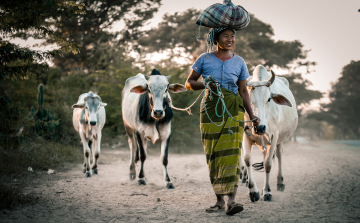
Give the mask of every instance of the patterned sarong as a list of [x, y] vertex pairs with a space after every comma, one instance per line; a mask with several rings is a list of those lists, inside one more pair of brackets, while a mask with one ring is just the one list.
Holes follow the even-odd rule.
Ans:
[[[205, 112], [204, 106], [202, 101], [200, 109], [200, 125], [202, 141], [210, 174], [211, 184], [216, 195], [232, 195], [235, 186], [237, 188], [240, 175], [240, 169], [239, 160], [241, 152], [241, 146], [244, 129], [244, 124], [232, 120], [230, 128], [233, 132], [232, 137], [228, 131], [230, 119], [226, 113], [225, 116], [226, 123], [219, 127], [212, 124]], [[244, 112], [243, 101], [239, 94], [235, 95], [232, 91], [222, 88], [225, 103], [228, 110], [235, 120], [244, 120]], [[209, 92], [207, 89], [205, 96], [206, 109], [212, 121], [218, 125], [221, 124], [222, 118], [219, 118], [215, 113], [216, 104], [218, 100], [217, 96], [213, 94], [213, 99], [210, 101]], [[221, 101], [217, 109], [219, 115], [222, 113]]]

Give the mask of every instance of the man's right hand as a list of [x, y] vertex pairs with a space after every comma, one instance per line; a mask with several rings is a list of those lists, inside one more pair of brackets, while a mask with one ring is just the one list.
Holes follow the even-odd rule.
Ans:
[[255, 127], [258, 127], [260, 123], [260, 120], [257, 116], [253, 115], [251, 117], [250, 115], [250, 120], [256, 119], [253, 121], [252, 121]]

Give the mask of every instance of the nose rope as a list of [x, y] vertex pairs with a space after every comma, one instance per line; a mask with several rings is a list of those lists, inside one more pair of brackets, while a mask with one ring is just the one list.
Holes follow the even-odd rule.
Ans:
[[[176, 110], [186, 111], [191, 115], [192, 115], [191, 110], [190, 108], [197, 102], [201, 95], [203, 95], [204, 111], [205, 109], [206, 114], [211, 122], [213, 124], [218, 127], [222, 126], [224, 124], [225, 120], [224, 116], [227, 113], [230, 119], [228, 131], [232, 137], [233, 132], [230, 128], [232, 120], [241, 123], [246, 123], [255, 121], [257, 119], [248, 120], [250, 121], [235, 120], [226, 107], [225, 101], [224, 100], [224, 96], [222, 92], [220, 87], [216, 84], [216, 82], [213, 78], [211, 74], [209, 77], [205, 78], [204, 82], [205, 88], [200, 94], [198, 97], [191, 105], [184, 109], [182, 109], [174, 107], [169, 98], [169, 103], [170, 107], [175, 109]], [[217, 125], [210, 117], [207, 111], [205, 101], [205, 94], [202, 93], [204, 93], [206, 89], [208, 89], [210, 93], [209, 97], [211, 101], [213, 98], [212, 94], [218, 96], [218, 100], [216, 104], [215, 111], [216, 116], [220, 117], [221, 118], [222, 116], [222, 120], [221, 124]], [[216, 85], [216, 90], [217, 92], [212, 91], [210, 87], [210, 83], [215, 83]], [[220, 103], [223, 109], [221, 114], [218, 114], [217, 109]]]

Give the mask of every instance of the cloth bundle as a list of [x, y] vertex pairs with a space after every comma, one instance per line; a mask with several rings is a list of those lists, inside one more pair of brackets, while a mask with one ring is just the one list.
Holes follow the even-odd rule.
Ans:
[[199, 17], [196, 22], [197, 25], [204, 26], [210, 28], [227, 27], [232, 28], [236, 30], [240, 30], [245, 28], [250, 22], [250, 18], [249, 14], [243, 7], [239, 5], [237, 6], [232, 3], [231, 0], [224, 0], [224, 4], [217, 3], [212, 5], [205, 9], [205, 10]]

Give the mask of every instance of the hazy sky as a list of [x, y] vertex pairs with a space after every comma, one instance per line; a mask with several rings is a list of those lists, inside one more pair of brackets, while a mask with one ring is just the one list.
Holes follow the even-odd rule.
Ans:
[[[248, 11], [264, 22], [270, 24], [274, 30], [276, 40], [287, 40], [285, 41], [299, 40], [304, 46], [304, 50], [311, 50], [308, 55], [308, 59], [319, 63], [314, 67], [315, 72], [306, 75], [305, 77], [314, 83], [311, 88], [325, 92], [330, 91], [330, 82], [335, 82], [339, 77], [343, 66], [349, 64], [351, 60], [360, 60], [360, 11], [360, 0], [272, 0], [231, 0], [235, 5], [241, 5]], [[176, 12], [182, 12], [189, 8], [204, 9], [214, 3], [222, 3], [222, 0], [162, 0], [163, 4], [151, 22], [150, 26], [154, 26], [161, 21], [162, 16], [166, 13], [172, 14]], [[194, 32], [194, 38], [198, 35]]]

